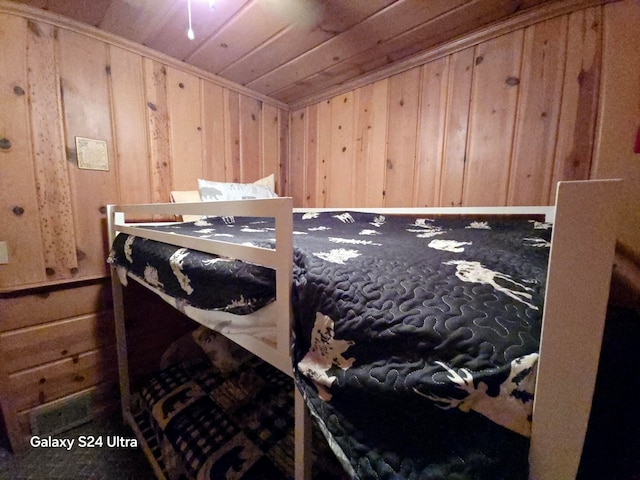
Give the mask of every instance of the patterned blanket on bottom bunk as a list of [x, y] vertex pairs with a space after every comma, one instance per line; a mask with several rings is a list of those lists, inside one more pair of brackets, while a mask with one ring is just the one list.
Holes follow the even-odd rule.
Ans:
[[[286, 480], [293, 479], [294, 463], [294, 447], [293, 382], [291, 378], [215, 332], [200, 327], [173, 343], [164, 355], [162, 369], [145, 383], [139, 394], [138, 422], [149, 425], [147, 443], [157, 446], [156, 456], [169, 479], [189, 479]], [[347, 478], [323, 439], [317, 434], [314, 443], [314, 478]]]
[[[432, 419], [485, 424], [482, 419], [489, 419], [506, 431], [506, 441], [489, 441], [496, 449], [481, 456], [495, 466], [497, 451], [523, 445], [525, 455], [514, 455], [526, 463], [526, 438], [529, 432], [551, 231], [550, 225], [531, 219], [435, 217], [346, 212], [294, 214], [294, 279], [292, 303], [296, 332], [294, 359], [298, 384], [338, 456], [354, 476], [368, 477], [406, 469], [419, 477], [429, 455], [424, 455]], [[184, 301], [191, 301], [183, 285], [197, 286], [186, 265], [207, 263], [241, 273], [241, 283], [263, 276], [264, 268], [184, 252], [170, 246], [181, 261], [165, 268], [169, 276], [159, 275], [160, 268], [136, 259], [143, 275], [164, 288], [173, 282]], [[228, 235], [229, 241], [265, 246], [273, 244], [273, 225], [266, 219], [212, 218], [189, 227], [199, 235]], [[114, 262], [132, 269], [132, 263], [126, 260], [127, 246], [148, 242], [138, 239], [124, 238], [124, 253], [111, 257]], [[484, 440], [495, 425], [477, 429]], [[389, 418], [396, 427], [402, 425], [401, 432], [390, 428]], [[268, 295], [255, 304], [270, 302]], [[405, 452], [397, 460], [393, 451]]]

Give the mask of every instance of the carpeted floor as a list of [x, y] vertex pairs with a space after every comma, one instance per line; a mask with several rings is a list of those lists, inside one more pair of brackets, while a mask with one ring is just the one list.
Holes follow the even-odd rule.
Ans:
[[[65, 440], [74, 439], [74, 443], [71, 449], [61, 448], [29, 446], [25, 452], [15, 455], [0, 447], [0, 480], [111, 480], [116, 479], [121, 480], [132, 479], [139, 480], [156, 479], [140, 448], [129, 448], [123, 445], [127, 439], [135, 438], [129, 429], [120, 420], [118, 416], [105, 420], [97, 420], [60, 434], [56, 438]], [[102, 446], [89, 447], [92, 437], [94, 444], [99, 437], [102, 441]]]

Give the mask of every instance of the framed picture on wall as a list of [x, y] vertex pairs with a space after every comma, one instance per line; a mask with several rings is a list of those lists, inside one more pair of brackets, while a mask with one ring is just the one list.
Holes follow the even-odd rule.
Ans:
[[75, 137], [77, 155], [78, 167], [84, 169], [107, 171], [109, 170], [109, 164], [107, 148], [107, 142], [104, 140], [94, 139], [82, 137]]

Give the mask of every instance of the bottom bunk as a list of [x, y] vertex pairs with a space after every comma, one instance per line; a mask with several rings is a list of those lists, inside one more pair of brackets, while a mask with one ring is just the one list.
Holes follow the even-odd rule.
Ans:
[[[171, 343], [163, 354], [156, 372], [148, 375], [132, 395], [131, 408], [128, 419], [159, 478], [181, 480], [192, 479], [287, 480], [295, 477], [295, 441], [294, 394], [290, 377], [212, 330], [200, 326]], [[401, 478], [523, 480], [528, 476], [528, 439], [499, 426], [480, 415], [425, 406], [424, 402], [408, 403], [405, 399], [395, 404], [387, 398], [371, 396], [360, 401], [343, 403], [339, 420], [337, 414], [327, 410], [329, 404], [323, 401], [310, 404], [314, 419], [311, 440], [311, 479], [354, 479], [353, 472], [348, 474], [334, 452], [341, 452], [344, 444], [335, 429], [342, 429], [344, 438], [356, 449], [347, 453], [350, 458], [359, 458], [357, 478]], [[383, 418], [371, 413], [385, 411]]]
[[[216, 332], [201, 326], [172, 343], [162, 356], [158, 371], [147, 378], [139, 390], [132, 395], [131, 411], [128, 419], [153, 465], [157, 476], [169, 479], [261, 479], [282, 480], [293, 479], [295, 468], [294, 443], [294, 395], [291, 378]], [[313, 479], [338, 479], [347, 477], [319, 433], [315, 431], [312, 440]]]

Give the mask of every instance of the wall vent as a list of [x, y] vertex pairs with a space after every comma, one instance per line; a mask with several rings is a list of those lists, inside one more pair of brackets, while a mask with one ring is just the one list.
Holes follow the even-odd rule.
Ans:
[[54, 435], [71, 429], [75, 427], [91, 421], [93, 417], [92, 410], [91, 394], [87, 392], [72, 397], [33, 409], [30, 413], [30, 422], [33, 435]]

